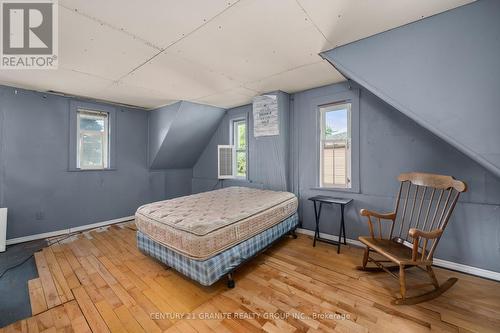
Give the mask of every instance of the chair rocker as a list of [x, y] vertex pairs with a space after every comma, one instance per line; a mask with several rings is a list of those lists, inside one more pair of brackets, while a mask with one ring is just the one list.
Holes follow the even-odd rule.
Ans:
[[[360, 210], [361, 215], [367, 217], [370, 235], [358, 238], [366, 246], [362, 264], [359, 269], [367, 271], [385, 271], [400, 281], [401, 298], [393, 299], [392, 304], [415, 304], [436, 298], [450, 288], [458, 279], [450, 278], [444, 283], [440, 285], [432, 269], [433, 255], [461, 193], [467, 190], [466, 184], [449, 176], [421, 173], [403, 173], [397, 178], [401, 182], [394, 212], [384, 214], [364, 209]], [[407, 297], [405, 268], [417, 267], [427, 272], [432, 282], [415, 285], [414, 289], [430, 286], [435, 288], [431, 291], [417, 296]], [[373, 252], [382, 256], [383, 260], [375, 259], [369, 255]], [[368, 262], [374, 263], [377, 267], [367, 267]], [[400, 226], [395, 237], [395, 225]], [[375, 221], [378, 228], [378, 234], [374, 230]], [[392, 271], [399, 270], [399, 276]], [[394, 263], [391, 265], [384, 265], [384, 263]], [[381, 221], [389, 223], [383, 225]], [[384, 239], [383, 234], [389, 236]]]

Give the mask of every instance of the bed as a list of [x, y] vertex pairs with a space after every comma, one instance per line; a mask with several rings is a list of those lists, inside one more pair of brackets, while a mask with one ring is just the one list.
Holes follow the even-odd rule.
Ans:
[[139, 207], [136, 213], [137, 235], [137, 245], [142, 252], [162, 262], [186, 276], [206, 286], [211, 285], [224, 276], [228, 276], [228, 287], [234, 287], [233, 272], [237, 267], [265, 249], [286, 234], [293, 233], [298, 223], [297, 209], [298, 201], [294, 194], [287, 192], [270, 191], [244, 187], [229, 187], [221, 189], [153, 203]]

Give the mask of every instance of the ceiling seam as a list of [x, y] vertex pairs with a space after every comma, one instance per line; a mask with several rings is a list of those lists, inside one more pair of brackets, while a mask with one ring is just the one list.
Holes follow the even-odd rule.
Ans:
[[[196, 100], [214, 96], [228, 92], [230, 92], [235, 89], [239, 88], [243, 88], [251, 91], [254, 93], [260, 94], [261, 92], [257, 90], [250, 88], [245, 87], [241, 85], [240, 86], [232, 88], [230, 88], [218, 91], [212, 94], [205, 95], [198, 97], [196, 97]], [[253, 97], [251, 96], [250, 96], [238, 93], [238, 95], [239, 95], [247, 97]]]
[[69, 71], [85, 75], [90, 77], [97, 78], [102, 80], [109, 81], [110, 83], [114, 82], [114, 80], [110, 78], [103, 77], [98, 75], [74, 69], [62, 66], [60, 66], [60, 69], [67, 71]]
[[240, 85], [244, 83], [227, 75], [219, 71], [213, 70], [207, 66], [201, 64], [190, 60], [190, 59], [179, 56], [182, 60], [188, 63], [201, 67], [209, 72], [218, 74], [223, 77], [229, 80], [230, 81], [236, 82]]
[[[276, 73], [273, 74], [260, 79], [251, 81], [244, 82], [243, 84], [238, 87], [230, 88], [218, 91], [212, 94], [206, 95], [200, 97], [196, 97], [196, 101], [200, 99], [214, 96], [228, 92], [236, 88], [243, 88], [251, 91], [258, 94], [262, 93], [262, 91], [251, 88], [245, 85], [259, 82], [279, 75], [299, 69], [305, 67], [325, 62], [325, 60], [321, 60], [319, 61], [301, 65]], [[241, 94], [239, 94], [243, 96], [245, 95]]]
[[[27, 89], [36, 91], [44, 93], [49, 93], [58, 95], [62, 94], [62, 95], [93, 100], [99, 102], [110, 103], [127, 107], [137, 108], [144, 109], [148, 109], [147, 107], [131, 104], [117, 102], [110, 100], [102, 99], [85, 95], [81, 95], [70, 93], [61, 92], [56, 90], [49, 89], [45, 89], [29, 88], [17, 87], [20, 89]], [[65, 67], [61, 67], [60, 69], [80, 74], [94, 78], [100, 79], [109, 82], [104, 89], [111, 87], [118, 83], [111, 79], [100, 76], [94, 74]], [[131, 86], [137, 88], [143, 89], [159, 94], [164, 94], [161, 92], [153, 89], [142, 87], [137, 86], [132, 84], [128, 84]], [[173, 103], [167, 104], [164, 106], [176, 103], [173, 100]]]
[[[126, 83], [119, 83], [121, 82], [116, 81], [112, 81], [110, 84], [105, 86], [105, 89], [108, 88], [115, 86], [117, 86], [117, 87], [121, 84], [123, 85], [124, 84], [134, 88], [137, 88], [145, 90], [152, 93], [164, 95], [164, 92], [153, 89], [140, 86], [134, 84]], [[165, 104], [168, 105], [170, 104]]]
[[117, 81], [121, 81], [122, 80], [145, 65], [149, 62], [157, 57], [163, 53], [169, 48], [180, 42], [211, 22], [218, 17], [223, 14], [234, 6], [242, 0], [237, 0], [231, 4], [223, 10], [215, 15], [211, 18], [191, 31], [180, 38], [176, 40], [142, 63], [140, 64], [124, 75], [120, 77]]
[[[201, 96], [195, 98], [198, 99], [205, 98], [221, 94], [232, 90], [238, 88], [243, 88], [251, 91], [258, 94], [263, 93], [259, 90], [252, 88], [251, 88], [245, 85], [259, 82], [267, 79], [276, 76], [308, 66], [318, 64], [323, 62], [326, 60], [321, 60], [319, 61], [306, 64], [305, 64], [290, 68], [280, 72], [274, 73], [270, 75], [257, 80], [249, 81], [244, 82], [239, 85], [241, 86], [221, 90], [215, 92], [211, 94]], [[244, 94], [239, 94], [242, 95]]]
[[247, 87], [246, 84], [250, 84], [259, 82], [276, 76], [289, 72], [305, 67], [321, 63], [322, 63], [326, 60], [321, 60], [319, 61], [318, 61], [306, 64], [296, 66], [286, 70], [267, 76], [257, 80], [244, 82], [243, 85], [243, 87], [250, 90], [254, 90], [254, 89]]
[[148, 46], [161, 51], [162, 48], [149, 41], [122, 28], [117, 27], [102, 20], [80, 11], [76, 8], [72, 8], [62, 5], [64, 4], [59, 3], [59, 7], [60, 7], [69, 11], [77, 14], [101, 25], [109, 28], [118, 32], [120, 32], [139, 41]]
[[308, 20], [323, 37], [327, 43], [333, 44], [326, 36], [316, 23], [314, 22], [312, 18], [304, 7], [300, 4], [299, 0], [295, 0], [296, 3], [304, 13], [307, 16]]

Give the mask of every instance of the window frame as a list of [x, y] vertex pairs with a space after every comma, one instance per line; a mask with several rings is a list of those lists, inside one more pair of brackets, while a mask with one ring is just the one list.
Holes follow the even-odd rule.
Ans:
[[[347, 189], [352, 188], [352, 152], [351, 148], [352, 142], [352, 103], [349, 101], [342, 101], [340, 102], [332, 103], [319, 106], [320, 120], [320, 128], [319, 153], [320, 159], [319, 182], [319, 186], [322, 188]], [[347, 109], [347, 127], [348, 137], [345, 143], [346, 147], [345, 157], [346, 165], [345, 185], [332, 183], [326, 183], [324, 179], [324, 144], [328, 142], [334, 144], [339, 140], [326, 139], [325, 136], [326, 114], [329, 112], [335, 112], [346, 109]], [[333, 173], [333, 178], [335, 181], [335, 173]], [[333, 108], [329, 110], [328, 108]]]
[[[247, 118], [243, 117], [236, 118], [232, 118], [230, 121], [230, 144], [234, 146], [234, 156], [235, 156], [233, 164], [233, 171], [235, 179], [244, 180], [248, 180], [248, 167], [249, 163], [248, 158], [249, 157], [248, 150], [248, 122]], [[234, 125], [238, 123], [244, 123], [246, 128], [245, 135], [246, 143], [244, 152], [245, 152], [246, 161], [246, 165], [245, 176], [238, 176], [237, 171], [237, 156], [238, 152], [243, 152], [243, 150], [237, 148], [237, 143], [235, 137], [237, 126]]]
[[[311, 175], [315, 178], [311, 178], [310, 190], [314, 190], [341, 193], [345, 192], [354, 193], [361, 193], [360, 188], [361, 179], [360, 178], [360, 90], [357, 88], [349, 88], [344, 90], [332, 92], [327, 92], [311, 99], [309, 103], [312, 112], [316, 114], [315, 127], [315, 147], [311, 147], [314, 152], [315, 159], [312, 165], [314, 168]], [[321, 124], [320, 109], [325, 105], [338, 104], [341, 103], [351, 103], [351, 188], [335, 187], [321, 187], [320, 182], [320, 152], [319, 148], [321, 136], [320, 129]]]
[[[69, 124], [69, 146], [68, 171], [94, 172], [105, 171], [111, 171], [116, 170], [116, 118], [117, 110], [115, 107], [95, 103], [74, 100], [70, 101]], [[79, 110], [98, 113], [107, 113], [107, 125], [108, 129], [107, 142], [107, 164], [105, 168], [79, 168], [79, 119], [78, 114]]]
[[[109, 165], [109, 114], [105, 112], [90, 110], [79, 108], [77, 111], [77, 149], [77, 155], [76, 153], [77, 160], [76, 164], [78, 169], [83, 170], [100, 170], [107, 169]], [[82, 144], [82, 134], [85, 134], [89, 136], [100, 136], [103, 142], [102, 147], [102, 166], [90, 167], [89, 166], [83, 167], [81, 166]], [[104, 120], [104, 132], [101, 132], [89, 130], [82, 130], [80, 127], [81, 115], [86, 114], [89, 116], [96, 115], [96, 118], [100, 118]]]

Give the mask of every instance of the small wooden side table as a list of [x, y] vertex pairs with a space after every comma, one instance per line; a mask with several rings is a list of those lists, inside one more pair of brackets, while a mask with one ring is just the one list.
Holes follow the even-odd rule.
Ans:
[[[345, 206], [351, 203], [354, 200], [352, 199], [337, 198], [328, 196], [315, 196], [308, 199], [308, 200], [313, 201], [314, 207], [316, 227], [315, 232], [313, 243], [313, 246], [315, 246], [317, 241], [319, 241], [335, 245], [337, 245], [337, 253], [340, 253], [340, 248], [342, 241], [342, 236], [344, 245], [346, 245], [346, 238], [345, 225], [344, 212]], [[328, 204], [333, 205], [337, 204], [340, 205], [341, 211], [340, 229], [339, 232], [338, 241], [331, 240], [320, 237], [319, 223], [323, 204]], [[317, 207], [317, 203], [319, 203], [319, 207]]]

